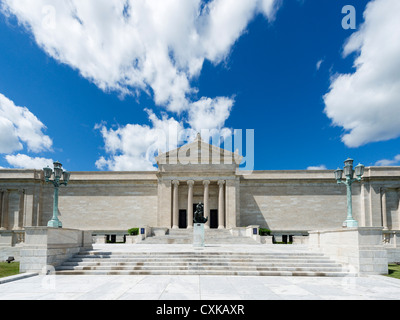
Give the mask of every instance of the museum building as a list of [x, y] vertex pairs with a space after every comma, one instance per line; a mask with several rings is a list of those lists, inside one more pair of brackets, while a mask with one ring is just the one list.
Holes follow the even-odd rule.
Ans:
[[[91, 231], [95, 234], [124, 234], [129, 228], [138, 227], [185, 229], [193, 227], [193, 215], [196, 205], [200, 203], [204, 204], [204, 214], [208, 219], [205, 228], [218, 229], [232, 229], [254, 225], [270, 229], [273, 234], [303, 235], [312, 230], [321, 230], [341, 227], [347, 213], [346, 187], [337, 183], [333, 170], [275, 170], [245, 171], [238, 168], [243, 157], [237, 152], [231, 152], [206, 143], [199, 135], [195, 141], [165, 153], [160, 153], [156, 158], [158, 170], [141, 172], [72, 172], [68, 185], [59, 187], [58, 215], [63, 227]], [[26, 227], [46, 226], [53, 213], [53, 185], [46, 183], [42, 170], [0, 169], [0, 230], [22, 230]], [[400, 229], [400, 167], [366, 167], [361, 181], [352, 185], [353, 215], [360, 227], [381, 227], [387, 231]]]

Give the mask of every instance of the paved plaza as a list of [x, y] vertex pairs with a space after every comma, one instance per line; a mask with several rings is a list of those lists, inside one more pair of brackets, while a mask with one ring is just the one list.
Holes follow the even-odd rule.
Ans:
[[347, 278], [335, 277], [273, 277], [213, 276], [91, 276], [78, 276], [35, 276], [15, 281], [0, 284], [0, 300], [7, 300], [261, 300], [386, 300], [400, 300], [400, 280], [388, 278], [384, 276], [352, 277]]

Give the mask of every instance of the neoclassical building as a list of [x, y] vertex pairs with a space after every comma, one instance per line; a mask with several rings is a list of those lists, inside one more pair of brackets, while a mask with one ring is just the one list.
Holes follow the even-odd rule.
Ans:
[[[238, 168], [242, 158], [239, 154], [210, 145], [198, 137], [195, 141], [156, 157], [158, 170], [142, 172], [72, 172], [68, 186], [59, 188], [59, 216], [64, 228], [90, 230], [94, 233], [124, 233], [129, 228], [143, 226], [173, 228], [191, 228], [193, 224], [193, 212], [197, 203], [203, 203], [205, 214], [208, 218], [207, 228], [232, 228], [256, 225], [269, 229], [276, 233], [301, 234], [316, 230], [341, 227], [346, 217], [346, 187], [338, 185], [331, 170], [315, 170], [243, 171]], [[52, 216], [53, 200], [53, 185], [45, 183], [42, 170], [1, 169], [0, 174], [0, 230], [18, 230], [28, 226], [46, 226]], [[386, 230], [400, 230], [400, 167], [366, 167], [362, 182], [353, 184], [353, 213], [360, 226], [371, 227], [382, 227]]]

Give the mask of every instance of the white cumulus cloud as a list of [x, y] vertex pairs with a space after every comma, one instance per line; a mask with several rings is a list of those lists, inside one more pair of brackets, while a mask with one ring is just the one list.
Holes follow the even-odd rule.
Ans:
[[55, 162], [51, 159], [44, 158], [40, 157], [31, 157], [27, 155], [23, 154], [18, 154], [14, 155], [9, 155], [5, 156], [6, 161], [13, 167], [15, 168], [30, 169], [35, 169], [40, 170], [48, 166], [52, 168], [53, 168], [53, 162]]
[[306, 171], [307, 170], [327, 170], [327, 167], [324, 165], [320, 165], [316, 166], [311, 166], [307, 167]]
[[25, 143], [29, 151], [36, 152], [46, 151], [50, 150], [52, 146], [52, 142], [51, 138], [43, 133], [46, 128], [44, 125], [28, 108], [16, 106], [13, 101], [12, 101], [0, 93], [0, 153], [6, 154], [21, 150], [22, 150]]
[[330, 91], [324, 96], [325, 106], [325, 112], [332, 121], [334, 125], [342, 127], [346, 130], [341, 140], [349, 147], [358, 147], [372, 142], [389, 140], [400, 136], [400, 27], [400, 0], [374, 0], [369, 2], [364, 13], [364, 22], [357, 32], [352, 35], [345, 44], [343, 52], [344, 58], [354, 53], [356, 57], [354, 62], [355, 72], [348, 74], [338, 74], [331, 81]]
[[108, 129], [105, 123], [95, 126], [101, 133], [105, 142], [105, 148], [108, 158], [102, 156], [96, 162], [96, 167], [101, 170], [107, 169], [114, 171], [148, 171], [155, 170], [155, 158], [159, 151], [164, 152], [178, 147], [179, 143], [195, 134], [192, 130], [185, 130], [182, 124], [173, 118], [169, 118], [164, 114], [160, 120], [152, 111], [147, 110], [151, 125], [130, 124], [114, 129]]
[[139, 91], [153, 92], [155, 103], [167, 107], [169, 111], [180, 112], [189, 107], [189, 96], [197, 90], [190, 85], [190, 80], [199, 75], [205, 59], [215, 63], [222, 61], [230, 52], [233, 45], [243, 33], [251, 19], [259, 12], [272, 21], [277, 8], [277, 2], [273, 0], [250, 0], [246, 1], [224, 0], [203, 1], [199, 0], [87, 0], [83, 1], [77, 0], [1, 0], [1, 11], [8, 16], [16, 16], [19, 22], [32, 33], [38, 45], [49, 55], [58, 61], [78, 70], [82, 76], [94, 82], [100, 89], [116, 91], [122, 94], [135, 94]]
[[380, 160], [375, 163], [376, 166], [392, 166], [399, 165], [400, 163], [400, 154], [398, 154], [392, 159], [384, 159]]
[[189, 113], [189, 117], [188, 121], [192, 128], [198, 132], [199, 132], [203, 129], [213, 130], [211, 129], [222, 129], [224, 125], [230, 114], [232, 107], [234, 103], [234, 100], [229, 98], [223, 97], [219, 97], [215, 99], [204, 98], [192, 104]]
[[[121, 95], [138, 95], [144, 92], [154, 99], [155, 104], [179, 116], [188, 115], [187, 124], [193, 127], [186, 130], [214, 129], [226, 135], [229, 130], [223, 127], [228, 118], [234, 102], [233, 98], [223, 97], [212, 98], [206, 97], [194, 98], [199, 92], [191, 83], [200, 75], [205, 59], [216, 65], [228, 58], [233, 47], [254, 17], [261, 13], [268, 21], [273, 21], [281, 0], [248, 0], [244, 1], [230, 0], [84, 0], [0, 0], [0, 9], [7, 17], [16, 17], [18, 21], [34, 38], [39, 47], [54, 59], [76, 70], [84, 77], [106, 92], [116, 92]], [[150, 125], [129, 124], [117, 129], [107, 128], [106, 123], [98, 126], [104, 140], [106, 156], [100, 157], [96, 163], [97, 168], [113, 170], [152, 170], [154, 162], [148, 145], [159, 148], [161, 137], [173, 141], [175, 137], [165, 134], [167, 128], [178, 127], [185, 132], [185, 124], [167, 116], [159, 118], [149, 111]], [[0, 122], [0, 126], [7, 128], [8, 124]]]

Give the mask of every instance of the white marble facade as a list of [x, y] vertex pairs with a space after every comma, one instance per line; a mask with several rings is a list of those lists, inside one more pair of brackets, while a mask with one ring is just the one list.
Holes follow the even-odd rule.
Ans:
[[[264, 171], [239, 171], [240, 155], [210, 145], [198, 138], [193, 142], [175, 150], [161, 154], [156, 158], [158, 170], [147, 172], [72, 172], [69, 186], [60, 188], [59, 207], [59, 216], [64, 228], [98, 231], [124, 231], [130, 228], [142, 226], [173, 228], [193, 228], [194, 205], [204, 203], [205, 215], [209, 218], [205, 228], [231, 228], [255, 225], [277, 231], [289, 231], [293, 234], [316, 230], [341, 227], [346, 217], [346, 188], [336, 183], [332, 170]], [[42, 170], [0, 169], [0, 230], [17, 230], [32, 226], [46, 226], [52, 215], [53, 187], [44, 182]], [[361, 227], [382, 227], [386, 230], [400, 230], [400, 167], [366, 167], [363, 182], [353, 184], [353, 215]]]

